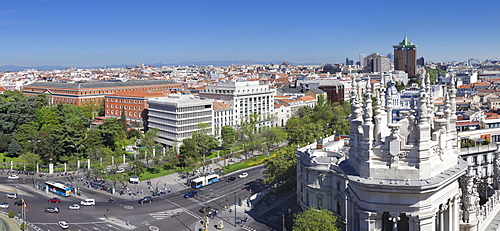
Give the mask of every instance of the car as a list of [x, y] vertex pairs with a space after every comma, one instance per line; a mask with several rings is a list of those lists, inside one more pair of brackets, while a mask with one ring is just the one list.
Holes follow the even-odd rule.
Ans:
[[46, 213], [59, 213], [59, 208], [55, 206], [51, 206], [53, 207], [47, 207], [45, 210]]
[[233, 181], [237, 178], [235, 176], [231, 176], [229, 177], [228, 177], [226, 181], [229, 182]]
[[10, 199], [17, 199], [18, 198], [18, 194], [16, 193], [10, 193], [6, 194], [6, 197]]
[[138, 201], [138, 203], [142, 204], [147, 203], [147, 202], [152, 203], [153, 199], [153, 197], [149, 196], [147, 196], [143, 198]]
[[0, 204], [0, 208], [5, 209], [9, 208], [9, 204], [7, 202], [3, 202], [5, 203]]
[[72, 204], [74, 205], [71, 205], [67, 208], [70, 210], [80, 210], [80, 205], [76, 204]]
[[62, 200], [56, 197], [53, 198], [49, 199], [48, 198], [48, 202], [53, 203], [60, 203], [61, 201]]
[[79, 204], [86, 206], [95, 206], [95, 199], [86, 199], [80, 202], [82, 203]]
[[212, 210], [213, 209], [209, 206], [203, 206], [199, 211], [199, 212], [204, 213]]
[[22, 206], [23, 205], [23, 201], [21, 200], [17, 201], [13, 204], [17, 206]]
[[118, 168], [116, 172], [117, 173], [121, 173], [125, 172], [125, 169], [123, 168]]
[[183, 196], [184, 198], [195, 197], [197, 196], [197, 191], [190, 191], [188, 192]]
[[8, 179], [10, 179], [14, 180], [19, 179], [19, 176], [17, 175], [12, 175], [8, 176]]
[[63, 229], [68, 229], [69, 226], [67, 222], [63, 221], [58, 221], [58, 225]]
[[246, 178], [248, 175], [249, 174], [245, 172], [243, 173], [242, 173], [237, 177], [242, 178]]

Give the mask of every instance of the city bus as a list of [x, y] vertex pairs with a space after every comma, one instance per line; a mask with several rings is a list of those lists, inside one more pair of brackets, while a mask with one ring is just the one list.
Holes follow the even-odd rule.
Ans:
[[44, 183], [47, 187], [47, 191], [58, 194], [65, 197], [71, 196], [71, 192], [72, 188], [71, 186], [62, 182], [56, 181], [48, 181]]
[[219, 180], [219, 175], [213, 174], [209, 175], [196, 178], [191, 181], [191, 187], [194, 188], [198, 188], [214, 183], [218, 182], [220, 179]]

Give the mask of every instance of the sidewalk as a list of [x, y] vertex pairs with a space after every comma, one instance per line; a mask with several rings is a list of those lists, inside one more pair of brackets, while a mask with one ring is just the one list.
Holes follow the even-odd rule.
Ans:
[[5, 212], [0, 212], [0, 218], [5, 226], [5, 230], [12, 231], [20, 231], [20, 223], [19, 223], [13, 219], [15, 218], [9, 218], [7, 213]]

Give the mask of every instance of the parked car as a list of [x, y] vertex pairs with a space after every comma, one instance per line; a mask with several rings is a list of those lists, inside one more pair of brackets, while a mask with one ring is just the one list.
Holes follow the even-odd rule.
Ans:
[[245, 172], [243, 173], [242, 173], [237, 177], [242, 178], [246, 178], [248, 175], [249, 174]]
[[47, 207], [45, 210], [46, 213], [59, 213], [59, 208], [55, 206], [51, 206], [53, 207]]
[[67, 208], [70, 210], [80, 210], [80, 205], [76, 204], [72, 204], [74, 205], [71, 205]]
[[95, 206], [95, 199], [86, 199], [80, 202], [82, 203], [79, 204], [86, 206]]
[[17, 206], [22, 206], [23, 204], [22, 200], [18, 200], [20, 201], [17, 201], [13, 204]]
[[17, 175], [12, 175], [8, 176], [8, 179], [10, 179], [14, 180], [19, 179], [19, 176]]
[[235, 176], [231, 176], [229, 177], [228, 177], [226, 181], [229, 182], [233, 181], [237, 178]]
[[6, 197], [10, 199], [17, 199], [18, 197], [17, 193], [9, 193], [5, 195], [7, 196]]
[[138, 203], [144, 204], [145, 203], [152, 203], [153, 199], [153, 197], [149, 196], [147, 196], [143, 198], [138, 201]]
[[56, 197], [53, 198], [49, 199], [48, 202], [53, 203], [60, 203], [61, 201], [62, 200]]
[[195, 197], [197, 196], [197, 191], [190, 191], [188, 192], [183, 196], [184, 198]]
[[63, 221], [58, 221], [58, 225], [63, 229], [68, 229], [69, 226], [67, 222]]
[[117, 173], [121, 173], [125, 172], [125, 169], [123, 168], [118, 168], [116, 172]]
[[9, 208], [9, 204], [7, 202], [3, 202], [5, 203], [0, 204], [0, 208], [5, 209]]

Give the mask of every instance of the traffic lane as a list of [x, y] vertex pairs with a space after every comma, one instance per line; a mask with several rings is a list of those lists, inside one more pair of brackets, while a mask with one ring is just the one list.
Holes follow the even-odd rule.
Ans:
[[[274, 203], [270, 206], [276, 206], [261, 215], [257, 216], [259, 219], [263, 220], [271, 227], [278, 228], [282, 228], [283, 218], [285, 219], [285, 224], [286, 226], [292, 223], [293, 219], [293, 211], [297, 209], [297, 199], [296, 195], [281, 203], [276, 205]], [[264, 206], [263, 204], [258, 206]], [[286, 227], [287, 229], [292, 227]]]
[[[158, 218], [154, 221], [149, 223], [148, 230], [152, 230], [151, 227], [159, 227], [163, 230], [176, 231], [190, 231], [195, 230], [196, 224], [201, 221], [185, 212], [175, 211], [172, 213], [170, 213], [161, 218]], [[139, 229], [142, 230], [147, 230], [145, 229]], [[141, 226], [138, 227], [141, 228]]]

